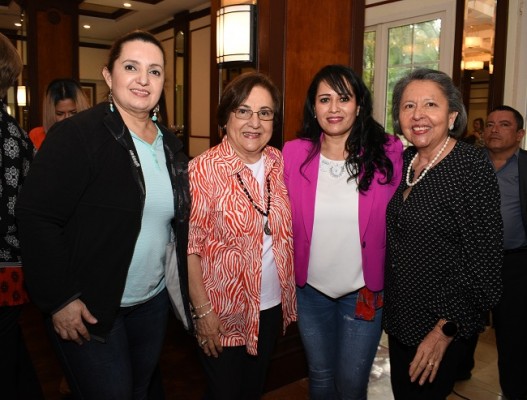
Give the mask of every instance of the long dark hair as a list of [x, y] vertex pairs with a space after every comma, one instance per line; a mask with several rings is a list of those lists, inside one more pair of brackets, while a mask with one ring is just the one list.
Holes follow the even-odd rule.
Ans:
[[350, 178], [357, 180], [359, 192], [366, 192], [369, 188], [376, 170], [384, 175], [384, 179], [378, 183], [387, 184], [391, 182], [393, 175], [393, 165], [390, 159], [386, 156], [384, 146], [388, 140], [384, 128], [372, 117], [372, 105], [371, 94], [360, 77], [351, 68], [341, 65], [326, 65], [314, 77], [309, 87], [304, 105], [303, 124], [299, 137], [311, 141], [313, 145], [306, 160], [301, 164], [301, 171], [321, 150], [320, 138], [323, 132], [315, 116], [315, 111], [316, 94], [320, 83], [325, 82], [339, 94], [354, 95], [361, 110], [352, 127], [351, 132], [346, 141], [345, 148], [347, 152], [346, 165]]

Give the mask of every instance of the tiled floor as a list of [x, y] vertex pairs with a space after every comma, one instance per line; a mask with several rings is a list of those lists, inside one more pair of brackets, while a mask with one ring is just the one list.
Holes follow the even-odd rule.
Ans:
[[[497, 368], [497, 356], [495, 346], [494, 332], [492, 328], [488, 328], [480, 337], [475, 355], [476, 365], [472, 372], [472, 379], [457, 383], [454, 391], [447, 400], [499, 400], [503, 399], [499, 386]], [[368, 400], [393, 400], [390, 383], [390, 369], [387, 345], [387, 338], [383, 335], [370, 377]], [[287, 386], [266, 394], [262, 400], [308, 400], [308, 388], [307, 379], [303, 379]]]

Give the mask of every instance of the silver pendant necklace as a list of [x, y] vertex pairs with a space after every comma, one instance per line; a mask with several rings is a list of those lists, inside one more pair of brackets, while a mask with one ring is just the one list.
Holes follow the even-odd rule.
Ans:
[[345, 162], [341, 163], [333, 162], [332, 161], [321, 158], [321, 163], [326, 167], [328, 172], [331, 177], [336, 179], [340, 178], [343, 174], [345, 170]]
[[[267, 183], [267, 208], [265, 212], [256, 204], [244, 184], [239, 173], [236, 173], [237, 177], [240, 184], [245, 194], [248, 198], [252, 205], [254, 209], [264, 217], [268, 217], [270, 209], [271, 201], [270, 203], [271, 197], [270, 180], [269, 176], [266, 181]], [[263, 230], [266, 235], [271, 235], [272, 233], [268, 223], [268, 219], [266, 219]]]

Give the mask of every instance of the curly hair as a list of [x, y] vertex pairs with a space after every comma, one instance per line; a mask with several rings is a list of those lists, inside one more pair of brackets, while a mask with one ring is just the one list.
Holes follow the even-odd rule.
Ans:
[[314, 77], [308, 89], [304, 105], [302, 130], [298, 133], [298, 137], [311, 141], [313, 145], [306, 159], [301, 166], [302, 171], [307, 165], [321, 150], [320, 136], [324, 133], [315, 116], [315, 105], [317, 91], [320, 83], [324, 82], [339, 94], [344, 94], [355, 97], [360, 111], [352, 127], [351, 132], [346, 141], [345, 148], [347, 155], [345, 162], [350, 178], [356, 180], [360, 192], [367, 192], [377, 170], [385, 177], [378, 182], [385, 185], [391, 182], [393, 175], [393, 165], [390, 159], [386, 156], [384, 147], [388, 139], [385, 130], [372, 116], [372, 105], [371, 94], [361, 78], [350, 68], [343, 65], [326, 65]]

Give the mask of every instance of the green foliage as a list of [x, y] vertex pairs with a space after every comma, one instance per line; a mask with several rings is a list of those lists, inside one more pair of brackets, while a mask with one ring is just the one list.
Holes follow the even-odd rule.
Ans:
[[[393, 132], [391, 112], [393, 88], [398, 80], [414, 69], [424, 67], [438, 69], [440, 57], [439, 48], [441, 25], [441, 18], [429, 21], [390, 28], [388, 32], [388, 66], [387, 71], [386, 106], [384, 123], [385, 129], [389, 132]], [[374, 99], [374, 93], [375, 71], [375, 62], [376, 42], [375, 31], [365, 32], [364, 41], [363, 78]]]

